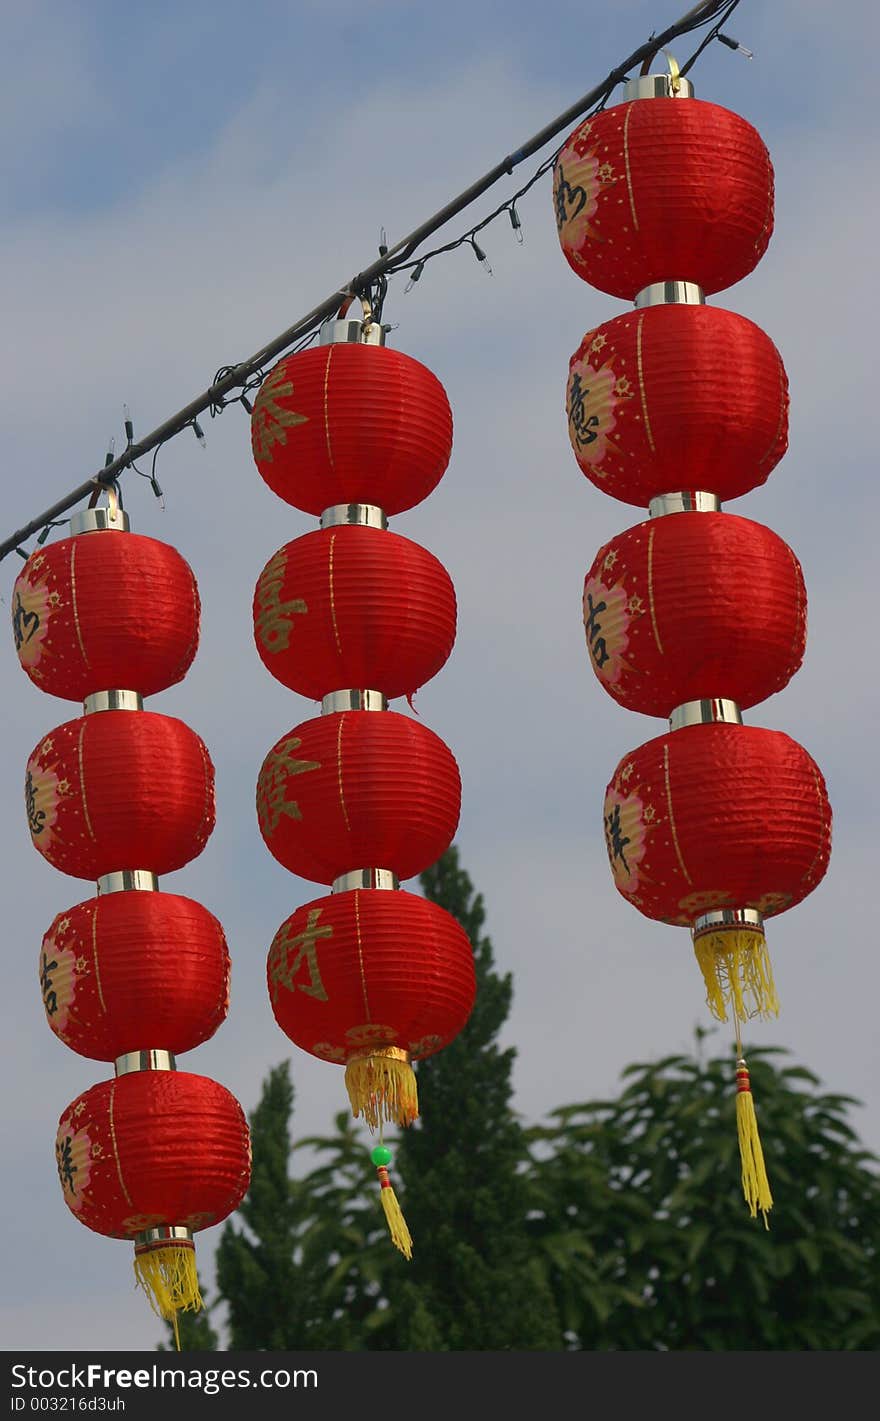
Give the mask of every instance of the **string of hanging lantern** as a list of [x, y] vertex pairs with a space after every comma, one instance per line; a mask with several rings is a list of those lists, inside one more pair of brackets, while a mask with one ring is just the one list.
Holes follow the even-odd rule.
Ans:
[[178, 1329], [178, 1312], [201, 1308], [193, 1235], [227, 1217], [242, 1200], [249, 1184], [250, 1148], [247, 1124], [236, 1098], [210, 1078], [177, 1070], [176, 1057], [210, 1039], [227, 1015], [230, 957], [220, 921], [195, 900], [159, 890], [159, 875], [180, 869], [202, 851], [214, 826], [214, 772], [207, 747], [183, 721], [143, 708], [143, 701], [183, 679], [198, 646], [200, 605], [195, 576], [181, 555], [164, 543], [130, 532], [128, 517], [111, 490], [108, 507], [90, 507], [71, 520], [70, 536], [33, 551], [13, 588], [13, 622], [18, 659], [35, 686], [53, 696], [83, 703], [83, 715], [43, 734], [26, 765], [26, 808], [32, 843], [50, 865], [71, 876], [96, 881], [97, 895], [58, 914], [41, 941], [39, 979], [47, 1022], [58, 1039], [83, 1057], [114, 1064], [114, 1077], [88, 1088], [60, 1114], [55, 1153], [63, 1197], [75, 1218], [97, 1233], [134, 1242], [136, 1278], [157, 1313]]
[[289, 872], [331, 888], [331, 894], [300, 906], [280, 927], [269, 950], [266, 978], [275, 1019], [291, 1041], [315, 1057], [343, 1066], [351, 1110], [380, 1135], [371, 1157], [379, 1176], [380, 1197], [393, 1243], [409, 1259], [413, 1244], [387, 1173], [392, 1154], [384, 1140], [385, 1121], [408, 1127], [419, 1115], [414, 1063], [446, 1047], [463, 1028], [474, 1004], [475, 980], [472, 948], [461, 926], [446, 910], [399, 886], [434, 863], [449, 848], [459, 820], [461, 789], [458, 767], [448, 747], [428, 727], [388, 707], [391, 699], [411, 696], [445, 664], [455, 639], [456, 603], [452, 584], [442, 564], [423, 547], [388, 529], [388, 519], [428, 497], [448, 466], [452, 444], [452, 416], [444, 390], [434, 375], [416, 360], [387, 346], [384, 331], [365, 301], [362, 319], [347, 319], [348, 302], [322, 327], [319, 346], [284, 358], [265, 379], [251, 415], [253, 452], [260, 475], [281, 500], [319, 519], [319, 527], [274, 552], [257, 581], [253, 604], [255, 645], [266, 670], [290, 690], [321, 703], [321, 715], [294, 726], [269, 752], [258, 775], [258, 824], [269, 851]]
[[800, 564], [792, 550], [771, 530], [721, 508], [765, 481], [787, 449], [788, 387], [782, 359], [770, 339], [749, 320], [705, 302], [751, 273], [767, 247], [773, 228], [773, 174], [769, 155], [757, 132], [737, 114], [693, 97], [693, 87], [669, 55], [669, 74], [643, 73], [626, 84], [622, 101], [577, 127], [560, 150], [554, 173], [554, 207], [562, 251], [574, 272], [588, 284], [635, 307], [587, 332], [570, 362], [566, 401], [571, 448], [582, 471], [597, 488], [625, 503], [648, 507], [649, 519], [618, 535], [599, 551], [584, 581], [583, 611], [588, 657], [602, 687], [624, 708], [669, 719], [669, 730], [623, 757], [606, 789], [604, 833], [615, 886], [648, 918], [689, 928], [711, 1011], [721, 1022], [733, 1017], [736, 1046], [736, 1107], [744, 1194], [753, 1216], [772, 1207], [741, 1033], [748, 1020], [778, 1014], [779, 1004], [763, 927], [766, 918], [796, 906], [820, 883], [829, 862], [831, 813], [823, 776], [807, 752], [785, 733], [744, 725], [742, 713], [785, 686], [801, 664], [806, 636], [806, 597]]

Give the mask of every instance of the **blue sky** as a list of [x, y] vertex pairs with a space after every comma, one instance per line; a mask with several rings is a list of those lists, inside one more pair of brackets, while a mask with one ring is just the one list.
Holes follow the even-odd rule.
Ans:
[[[111, 432], [121, 446], [123, 401], [143, 434], [208, 385], [217, 367], [243, 359], [374, 257], [382, 226], [393, 242], [563, 110], [684, 6], [649, 4], [269, 3], [126, 6], [47, 2], [3, 9], [0, 147], [5, 535], [100, 467]], [[514, 973], [515, 1002], [504, 1040], [517, 1046], [516, 1104], [528, 1121], [559, 1104], [609, 1092], [629, 1062], [690, 1047], [696, 1024], [709, 1024], [687, 934], [645, 921], [614, 892], [601, 836], [601, 793], [620, 757], [663, 725], [623, 711], [598, 688], [586, 660], [579, 609], [583, 577], [600, 545], [639, 515], [582, 479], [568, 447], [563, 405], [568, 360], [586, 328], [626, 308], [577, 281], [558, 250], [546, 178], [520, 205], [525, 241], [518, 247], [504, 218], [484, 235], [494, 275], [488, 280], [467, 250], [433, 262], [411, 294], [393, 281], [386, 312], [395, 345], [426, 363], [447, 387], [456, 425], [450, 471], [427, 502], [392, 523], [446, 564], [459, 596], [459, 637], [447, 666], [418, 696], [415, 709], [457, 754], [464, 786], [458, 845], [487, 906], [499, 966]], [[768, 926], [783, 1015], [752, 1039], [786, 1047], [833, 1089], [865, 1101], [853, 1124], [880, 1151], [880, 1095], [875, 1015], [880, 973], [870, 931], [877, 857], [877, 760], [875, 346], [878, 118], [871, 97], [879, 20], [872, 4], [850, 4], [843, 29], [818, 2], [744, 0], [728, 28], [757, 54], [753, 62], [714, 44], [692, 73], [698, 95], [737, 110], [760, 130], [776, 167], [777, 230], [757, 271], [715, 301], [755, 320], [779, 346], [791, 380], [791, 448], [767, 484], [731, 508], [772, 527], [802, 559], [809, 601], [808, 655], [790, 686], [747, 716], [798, 738], [825, 772], [835, 815], [831, 870], [813, 896]], [[124, 486], [134, 528], [176, 545], [197, 573], [204, 607], [201, 651], [185, 682], [151, 702], [201, 733], [217, 765], [218, 827], [201, 857], [162, 885], [201, 900], [224, 922], [234, 963], [231, 1014], [215, 1038], [179, 1064], [222, 1080], [250, 1110], [269, 1066], [293, 1058], [298, 1132], [322, 1131], [344, 1104], [341, 1073], [294, 1050], [274, 1025], [264, 988], [265, 952], [280, 921], [319, 891], [286, 873], [263, 848], [253, 809], [254, 780], [267, 748], [314, 708], [271, 680], [251, 644], [250, 605], [254, 580], [276, 547], [314, 525], [271, 495], [254, 470], [243, 411], [206, 422], [207, 449], [184, 434], [158, 457], [166, 509], [131, 475]], [[50, 1037], [36, 985], [37, 947], [54, 914], [91, 891], [49, 868], [31, 848], [20, 796], [25, 760], [38, 738], [77, 710], [38, 692], [18, 668], [10, 637], [2, 675], [5, 738], [0, 765], [0, 826], [8, 944], [3, 1020], [7, 1295], [0, 1306], [0, 1328], [7, 1348], [150, 1348], [159, 1330], [131, 1283], [129, 1246], [88, 1233], [60, 1200], [52, 1150], [57, 1116], [77, 1092], [108, 1073]], [[7, 604], [20, 561], [0, 564], [0, 594]], [[208, 1276], [217, 1229], [198, 1243]]]

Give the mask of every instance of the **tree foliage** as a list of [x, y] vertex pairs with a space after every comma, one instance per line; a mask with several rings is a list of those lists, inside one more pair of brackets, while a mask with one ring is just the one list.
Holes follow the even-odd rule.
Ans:
[[[514, 1051], [497, 1043], [511, 1004], [512, 978], [496, 973], [483, 905], [453, 848], [421, 879], [425, 894], [459, 919], [473, 944], [479, 993], [471, 1019], [455, 1043], [417, 1065], [421, 1119], [397, 1139], [391, 1171], [415, 1244], [411, 1263], [390, 1245], [379, 1201], [368, 1132], [343, 1111], [330, 1135], [292, 1141], [293, 1090], [287, 1061], [271, 1070], [252, 1118], [253, 1172], [248, 1198], [224, 1229], [217, 1252], [217, 1305], [226, 1305], [228, 1346], [243, 1350], [877, 1350], [880, 1342], [880, 1173], [849, 1123], [851, 1097], [823, 1092], [816, 1077], [772, 1046], [748, 1052], [761, 1137], [775, 1202], [768, 1229], [749, 1215], [740, 1191], [732, 1054], [704, 1060], [706, 1032], [698, 1031], [695, 1052], [628, 1067], [615, 1097], [559, 1107], [541, 1124], [525, 1130], [511, 1107]], [[183, 1348], [217, 1347], [210, 1319], [205, 1314], [180, 1319]], [[301, 1148], [315, 1161], [299, 1176], [290, 1165]]]

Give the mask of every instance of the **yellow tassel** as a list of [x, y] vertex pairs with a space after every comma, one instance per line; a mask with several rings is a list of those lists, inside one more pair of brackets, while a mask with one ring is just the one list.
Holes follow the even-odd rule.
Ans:
[[178, 1312], [183, 1311], [199, 1311], [203, 1306], [199, 1286], [194, 1245], [190, 1241], [153, 1245], [136, 1246], [134, 1268], [137, 1283], [145, 1292], [154, 1312], [163, 1319], [172, 1323], [177, 1348], [179, 1352]]
[[756, 1016], [765, 1019], [779, 1014], [779, 1005], [764, 933], [760, 928], [718, 927], [694, 936], [694, 951], [705, 982], [708, 1008], [719, 1021], [727, 1021], [727, 1004], [731, 1006], [735, 1018], [744, 1021]]
[[738, 1136], [742, 1170], [742, 1183], [744, 1195], [752, 1217], [760, 1210], [763, 1216], [765, 1228], [769, 1228], [767, 1215], [774, 1205], [765, 1166], [759, 1134], [748, 1069], [744, 1058], [739, 1057], [737, 1061], [736, 1079], [737, 1083], [736, 1109]]
[[408, 1261], [412, 1256], [412, 1240], [398, 1201], [390, 1183], [387, 1167], [379, 1166], [378, 1171], [380, 1183], [380, 1196], [383, 1209], [393, 1243]]
[[407, 1127], [418, 1117], [418, 1103], [416, 1078], [406, 1053], [396, 1048], [379, 1048], [374, 1051], [351, 1059], [346, 1067], [345, 1081], [353, 1116], [362, 1115], [372, 1130], [377, 1129], [383, 1119]]

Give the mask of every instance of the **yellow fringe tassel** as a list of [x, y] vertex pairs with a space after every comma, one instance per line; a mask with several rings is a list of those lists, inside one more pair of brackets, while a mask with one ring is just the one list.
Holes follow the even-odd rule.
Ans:
[[408, 1261], [412, 1256], [412, 1239], [398, 1201], [389, 1180], [387, 1168], [379, 1167], [378, 1172], [380, 1183], [380, 1196], [383, 1209], [393, 1243]]
[[727, 1021], [727, 1004], [731, 1006], [735, 1018], [744, 1021], [756, 1016], [765, 1019], [779, 1014], [779, 1005], [764, 933], [759, 928], [726, 928], [712, 929], [694, 939], [694, 951], [704, 979], [709, 1009], [718, 1021]]
[[760, 1210], [763, 1216], [765, 1228], [769, 1228], [767, 1214], [774, 1207], [760, 1140], [748, 1069], [744, 1057], [737, 1060], [736, 1076], [737, 1080], [736, 1113], [744, 1195], [752, 1217]]
[[172, 1323], [177, 1348], [179, 1352], [178, 1312], [183, 1311], [199, 1311], [204, 1305], [200, 1294], [194, 1245], [170, 1243], [135, 1251], [134, 1267], [136, 1281], [145, 1293], [154, 1312], [163, 1319]]
[[362, 1115], [372, 1130], [378, 1129], [381, 1120], [397, 1123], [402, 1126], [409, 1126], [418, 1116], [418, 1103], [416, 1078], [411, 1066], [402, 1052], [398, 1055], [386, 1054], [387, 1048], [348, 1062], [345, 1073], [345, 1081], [353, 1116]]

